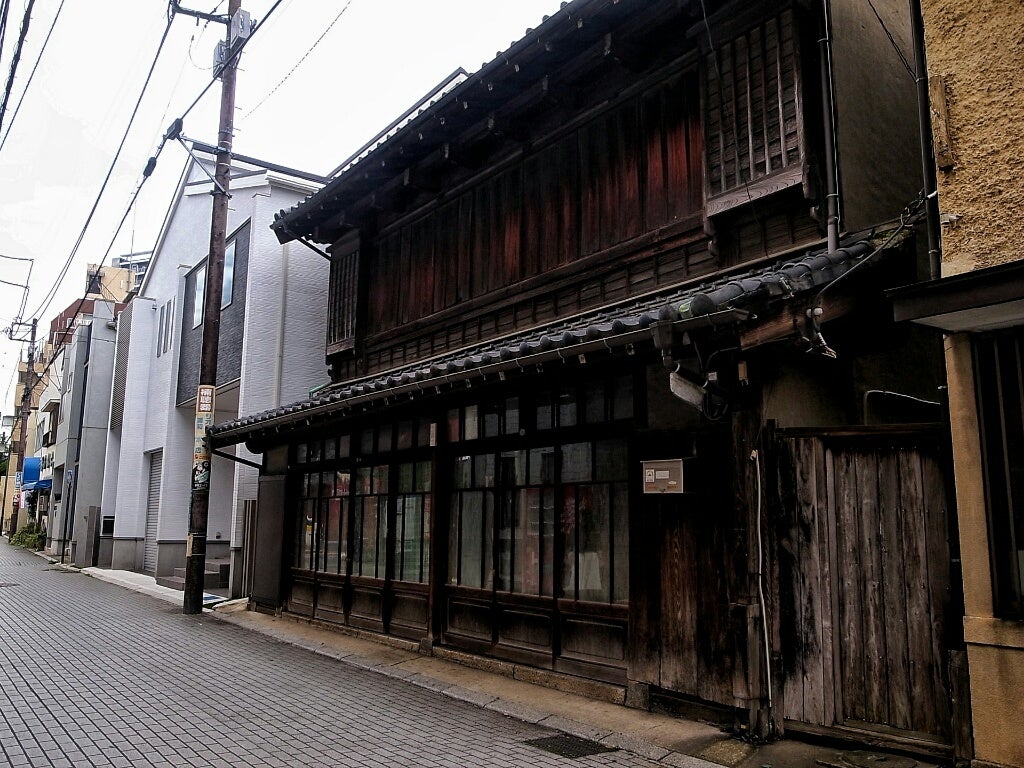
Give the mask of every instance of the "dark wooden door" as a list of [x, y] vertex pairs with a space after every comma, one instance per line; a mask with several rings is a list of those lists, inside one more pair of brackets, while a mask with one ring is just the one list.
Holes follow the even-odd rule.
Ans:
[[779, 576], [779, 639], [783, 660], [783, 711], [786, 719], [818, 725], [892, 731], [898, 736], [947, 743], [950, 739], [950, 706], [947, 664], [947, 610], [950, 598], [949, 522], [941, 443], [936, 433], [867, 431], [859, 435], [781, 435], [779, 458], [780, 515], [778, 532]]

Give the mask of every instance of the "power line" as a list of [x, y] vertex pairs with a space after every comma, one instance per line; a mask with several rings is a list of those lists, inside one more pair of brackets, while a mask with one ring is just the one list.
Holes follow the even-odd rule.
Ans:
[[21, 106], [27, 93], [57, 22], [64, 4], [65, 0], [61, 1], [29, 76], [14, 111], [8, 124], [7, 129], [2, 139], [0, 139], [0, 151], [2, 151], [4, 145], [11, 132], [14, 122], [17, 118]]
[[[32, 314], [37, 317], [48, 308], [68, 270], [73, 259], [83, 239], [111, 175], [114, 166], [125, 143], [125, 139], [137, 112], [139, 105], [147, 87], [173, 20], [173, 12], [169, 17], [164, 33], [136, 105], [127, 129], [95, 202], [72, 251], [61, 270], [56, 282], [47, 294], [43, 305]], [[156, 162], [156, 161], [170, 135], [166, 133], [162, 138], [155, 153], [150, 159], [147, 168], [126, 209], [99, 266], [104, 265], [120, 232]], [[264, 17], [260, 27], [254, 27], [251, 35], [242, 42], [224, 65], [228, 66], [238, 58], [245, 46], [260, 28], [280, 6], [284, 0], [277, 0]], [[214, 77], [176, 122], [182, 120], [197, 104], [218, 78]], [[79, 301], [70, 320], [76, 319], [85, 301], [84, 295]], [[43, 369], [44, 374], [53, 365], [54, 355]], [[68, 331], [66, 328], [61, 337], [61, 344], [66, 338]], [[23, 316], [23, 310], [18, 316]]]
[[0, 103], [0, 126], [2, 126], [7, 104], [12, 90], [15, 77], [23, 46], [26, 39], [31, 18], [31, 14], [35, 0], [28, 0], [22, 22], [19, 38], [13, 53], [10, 70], [3, 97]]
[[258, 103], [243, 116], [243, 119], [248, 117], [260, 108], [291, 76], [304, 62], [312, 52], [323, 40], [348, 9], [353, 0], [348, 0], [337, 15], [320, 36], [284, 76]]
[[6, 35], [7, 21], [8, 21], [10, 6], [10, 0], [3, 0], [0, 3], [0, 52], [2, 50]]
[[95, 200], [75, 243], [69, 255], [61, 269], [53, 285], [44, 297], [43, 301], [32, 314], [37, 317], [44, 313], [54, 298], [83, 240], [108, 184], [118, 161], [147, 89], [171, 27], [172, 18], [168, 20], [143, 85], [117, 149]]
[[889, 41], [903, 65], [913, 79], [917, 79], [917, 74], [911, 66], [908, 60], [876, 8], [874, 4], [873, 0], [868, 0], [868, 3], [878, 22], [881, 26]]

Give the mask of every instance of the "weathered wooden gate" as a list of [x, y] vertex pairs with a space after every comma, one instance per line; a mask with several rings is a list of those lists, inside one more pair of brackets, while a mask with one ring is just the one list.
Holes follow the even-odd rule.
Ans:
[[888, 732], [892, 737], [947, 745], [951, 740], [947, 626], [950, 586], [949, 520], [941, 434], [937, 431], [864, 428], [854, 433], [779, 432], [779, 507], [776, 527], [779, 583], [776, 625], [782, 658], [782, 713], [787, 720], [811, 725]]

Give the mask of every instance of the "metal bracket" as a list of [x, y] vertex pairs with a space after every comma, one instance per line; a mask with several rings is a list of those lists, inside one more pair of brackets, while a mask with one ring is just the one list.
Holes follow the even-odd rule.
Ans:
[[230, 199], [231, 195], [219, 184], [214, 176], [210, 174], [203, 163], [194, 153], [190, 147], [186, 144], [187, 138], [179, 135], [175, 138], [182, 145], [185, 150], [196, 163], [199, 168], [205, 173], [217, 189], [221, 195], [225, 195]]
[[220, 449], [211, 449], [211, 455], [217, 456], [258, 469], [262, 469], [262, 465], [258, 463], [232, 455], [219, 450]]

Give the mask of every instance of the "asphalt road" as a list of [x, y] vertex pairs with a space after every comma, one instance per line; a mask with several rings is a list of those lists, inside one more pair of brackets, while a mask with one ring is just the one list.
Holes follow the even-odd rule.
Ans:
[[207, 615], [185, 617], [177, 606], [59, 567], [1, 540], [0, 545], [0, 755], [0, 764], [15, 766], [411, 766], [489, 766], [653, 768], [657, 765], [620, 750], [580, 757], [561, 756], [527, 742], [562, 735], [541, 726], [525, 723], [417, 686], [288, 645]]

